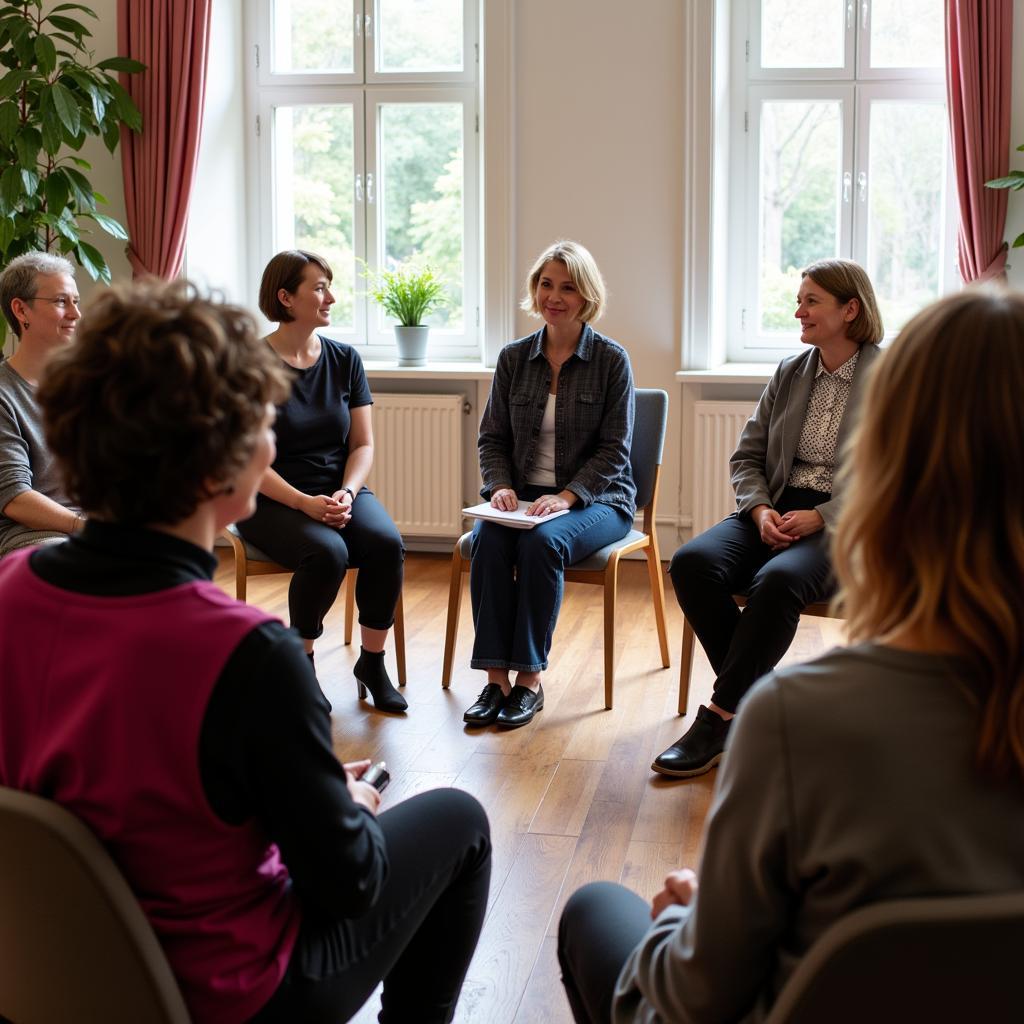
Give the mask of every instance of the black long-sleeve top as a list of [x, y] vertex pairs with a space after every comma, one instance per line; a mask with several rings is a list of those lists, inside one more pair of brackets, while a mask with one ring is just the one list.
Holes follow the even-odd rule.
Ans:
[[[234, 826], [255, 818], [279, 847], [305, 916], [355, 917], [374, 904], [388, 872], [384, 837], [373, 815], [350, 798], [343, 769], [332, 751], [329, 708], [298, 636], [275, 620], [253, 629], [232, 653], [214, 686], [201, 727], [198, 755], [203, 789], [213, 811], [223, 821]], [[212, 577], [218, 562], [210, 552], [163, 532], [89, 521], [84, 530], [64, 543], [39, 549], [30, 556], [30, 568], [44, 581], [66, 590], [100, 597], [140, 595]]]

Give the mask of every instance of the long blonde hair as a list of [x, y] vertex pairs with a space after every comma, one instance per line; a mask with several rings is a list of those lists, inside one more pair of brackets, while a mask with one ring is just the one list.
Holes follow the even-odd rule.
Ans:
[[851, 639], [879, 638], [903, 628], [947, 631], [975, 664], [972, 690], [979, 696], [981, 719], [976, 751], [979, 767], [990, 777], [1024, 779], [1024, 382], [1024, 295], [988, 289], [970, 289], [932, 305], [911, 320], [875, 369], [847, 461], [847, 498], [836, 529], [833, 558]]

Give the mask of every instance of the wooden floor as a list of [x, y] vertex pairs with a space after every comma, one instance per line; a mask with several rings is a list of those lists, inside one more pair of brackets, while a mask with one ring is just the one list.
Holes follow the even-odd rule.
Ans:
[[[566, 898], [580, 885], [598, 879], [618, 880], [647, 899], [658, 890], [668, 869], [695, 864], [716, 773], [680, 783], [665, 780], [649, 771], [650, 760], [685, 731], [698, 704], [707, 700], [712, 682], [711, 669], [697, 644], [688, 717], [676, 715], [681, 617], [669, 590], [667, 608], [672, 668], [661, 669], [644, 563], [625, 564], [620, 588], [614, 710], [603, 708], [601, 588], [568, 584], [544, 683], [546, 706], [531, 725], [517, 731], [466, 730], [461, 716], [485, 683], [484, 675], [468, 668], [472, 629], [467, 592], [464, 596], [452, 684], [446, 692], [440, 686], [450, 559], [434, 555], [409, 555], [404, 589], [408, 674], [408, 715], [387, 715], [358, 700], [352, 669], [359, 646], [344, 647], [341, 599], [329, 615], [317, 651], [318, 676], [333, 705], [334, 746], [339, 759], [386, 759], [392, 774], [384, 809], [422, 790], [454, 785], [477, 796], [490, 817], [494, 851], [490, 907], [455, 1020], [491, 1024], [551, 1024], [572, 1021], [560, 984], [556, 954], [557, 921]], [[805, 617], [784, 663], [805, 660], [842, 641], [842, 624], [836, 620]], [[287, 575], [249, 580], [249, 600], [287, 620]], [[223, 553], [218, 582], [233, 594], [231, 553]], [[353, 1020], [374, 1022], [380, 1005], [376, 994]], [[389, 670], [395, 679], [393, 651], [388, 651]]]

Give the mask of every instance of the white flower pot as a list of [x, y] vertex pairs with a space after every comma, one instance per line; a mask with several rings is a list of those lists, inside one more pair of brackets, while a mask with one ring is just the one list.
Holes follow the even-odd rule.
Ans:
[[399, 357], [398, 362], [400, 366], [423, 366], [427, 363], [426, 355], [429, 331], [429, 326], [424, 325], [410, 326], [395, 325], [394, 329]]

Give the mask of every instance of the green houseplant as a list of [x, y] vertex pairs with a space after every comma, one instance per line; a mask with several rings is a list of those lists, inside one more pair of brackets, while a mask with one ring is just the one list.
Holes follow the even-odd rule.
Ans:
[[119, 143], [121, 123], [138, 132], [142, 126], [141, 114], [116, 77], [117, 72], [136, 73], [146, 69], [140, 62], [117, 56], [98, 61], [88, 44], [92, 34], [80, 18], [98, 16], [89, 8], [79, 3], [59, 3], [44, 13], [43, 0], [9, 0], [0, 4], [0, 206], [0, 265], [31, 249], [53, 250], [75, 259], [93, 278], [109, 282], [112, 274], [101, 252], [85, 238], [94, 226], [118, 239], [128, 239], [123, 225], [97, 208], [107, 202], [86, 177], [92, 166], [78, 154], [88, 136], [99, 137], [112, 154]]
[[399, 355], [399, 366], [425, 365], [429, 328], [424, 322], [429, 313], [442, 306], [446, 300], [445, 286], [431, 268], [408, 265], [374, 272], [364, 264], [364, 276], [369, 283], [368, 294], [388, 315], [398, 321], [394, 329]]
[[[1018, 191], [1024, 189], [1024, 171], [1014, 170], [1007, 176], [985, 182], [986, 187], [994, 189], [1008, 189]], [[1024, 231], [1012, 242], [1012, 247], [1024, 247]], [[1024, 152], [1024, 144], [1016, 147], [1018, 152]]]

